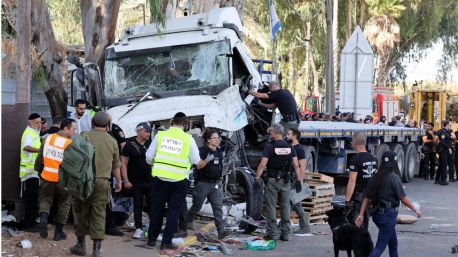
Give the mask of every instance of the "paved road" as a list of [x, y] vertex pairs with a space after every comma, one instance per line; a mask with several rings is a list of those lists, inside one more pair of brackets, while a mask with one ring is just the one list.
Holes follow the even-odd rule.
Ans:
[[[458, 244], [458, 183], [452, 183], [448, 186], [442, 186], [434, 185], [432, 181], [427, 181], [417, 179], [405, 185], [405, 190], [410, 198], [419, 202], [423, 206], [424, 217], [413, 225], [398, 225], [399, 257], [458, 257], [458, 254], [451, 254], [451, 245]], [[320, 232], [324, 234], [311, 237], [303, 237], [291, 236], [290, 242], [278, 242], [277, 248], [271, 251], [257, 251], [241, 250], [237, 247], [231, 246], [235, 251], [237, 256], [273, 256], [328, 257], [333, 256], [331, 230], [327, 224], [312, 226], [312, 232]], [[22, 233], [21, 237], [9, 239], [2, 237], [2, 256], [70, 256], [69, 248], [75, 241], [70, 224], [64, 230], [69, 233], [69, 238], [62, 242], [41, 239], [38, 234]], [[154, 249], [146, 249], [139, 246], [144, 246], [146, 242], [130, 238], [131, 232], [122, 237], [108, 237], [103, 243], [103, 252], [105, 257], [144, 257], [159, 256], [158, 247]], [[23, 238], [31, 239], [34, 245], [31, 250], [23, 250], [14, 246]], [[377, 227], [371, 222], [370, 229], [374, 243], [377, 237]], [[399, 213], [408, 214], [413, 213], [409, 210], [402, 208]], [[221, 254], [207, 253], [202, 256], [224, 256]], [[429, 228], [431, 224], [438, 224], [439, 228], [435, 230]], [[92, 242], [88, 243], [88, 257], [92, 249]], [[339, 256], [346, 256], [346, 252], [341, 252]], [[388, 257], [387, 251], [382, 255]], [[54, 231], [50, 231], [51, 236]], [[437, 232], [435, 236], [432, 232]]]
[[[451, 254], [451, 246], [458, 243], [458, 183], [452, 183], [448, 186], [442, 186], [434, 185], [432, 181], [426, 181], [419, 179], [415, 179], [410, 183], [404, 184], [406, 192], [411, 200], [417, 201], [421, 204], [424, 215], [416, 224], [410, 225], [397, 225], [400, 257], [439, 257], [458, 256], [458, 254]], [[272, 251], [265, 251], [261, 253], [250, 251], [239, 251], [239, 255], [248, 256], [279, 256], [287, 252], [288, 257], [298, 256], [323, 257], [333, 256], [332, 240], [331, 231], [327, 224], [314, 226], [311, 231], [320, 231], [328, 235], [322, 235], [310, 237], [302, 237], [292, 236], [290, 242], [279, 242], [277, 248]], [[374, 244], [377, 238], [377, 229], [374, 223], [370, 222], [370, 230]], [[410, 210], [403, 208], [400, 211], [401, 214], [413, 214]], [[435, 230], [429, 228], [431, 224], [438, 224], [439, 228]], [[387, 248], [385, 252], [382, 256], [389, 256]], [[340, 256], [347, 256], [345, 252], [340, 252]], [[430, 232], [439, 232], [435, 235]]]

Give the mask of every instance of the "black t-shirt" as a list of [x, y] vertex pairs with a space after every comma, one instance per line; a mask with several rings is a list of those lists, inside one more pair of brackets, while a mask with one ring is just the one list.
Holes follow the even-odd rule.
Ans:
[[298, 160], [302, 160], [305, 159], [305, 148], [300, 144], [298, 144], [293, 146], [296, 153], [297, 158]]
[[363, 152], [357, 154], [350, 159], [349, 164], [349, 168], [350, 172], [358, 172], [357, 176], [355, 188], [354, 192], [363, 192], [374, 174], [377, 170], [378, 165], [377, 160], [373, 155], [367, 152]]
[[118, 125], [114, 124], [112, 124], [112, 129], [111, 127], [110, 135], [114, 137], [118, 144], [119, 145], [125, 142], [126, 142], [125, 136], [123, 131]]
[[439, 138], [439, 145], [442, 151], [443, 150], [447, 150], [452, 146], [452, 142], [451, 133], [443, 128], [438, 131], [437, 130], [437, 135]]
[[[271, 158], [275, 156], [274, 149], [274, 144], [270, 143], [267, 143], [262, 153], [262, 157], [267, 158]], [[290, 157], [297, 157], [297, 155], [294, 146], [291, 153], [293, 155]], [[284, 140], [280, 140], [278, 141], [282, 141]]]
[[[396, 174], [392, 172], [390, 172], [385, 179], [382, 190], [381, 194], [381, 198], [383, 201], [390, 202], [391, 204], [391, 208], [395, 208], [399, 206], [399, 203], [402, 198], [406, 196], [406, 194], [402, 186], [402, 183], [400, 177]], [[370, 188], [373, 186], [374, 180], [375, 179], [372, 179], [369, 184], [366, 188], [364, 194], [366, 197]], [[382, 206], [385, 207], [387, 206]]]
[[217, 147], [215, 151], [205, 146], [200, 148], [199, 149], [199, 153], [201, 160], [205, 160], [208, 154], [213, 154], [215, 158], [211, 161], [203, 168], [199, 170], [196, 170], [196, 180], [218, 180], [222, 178], [222, 172], [223, 154], [222, 149], [218, 148]]
[[288, 115], [297, 115], [297, 105], [294, 96], [287, 90], [283, 89], [279, 89], [277, 90], [272, 92], [268, 92], [269, 98], [270, 99], [275, 103], [280, 112], [284, 118]]
[[[427, 132], [426, 134], [427, 140], [432, 140], [434, 139], [432, 134]], [[429, 142], [431, 143], [425, 143], [425, 146], [428, 148], [432, 149], [433, 147], [433, 142]]]
[[145, 155], [147, 150], [147, 145], [141, 145], [138, 141], [134, 139], [134, 140], [127, 142], [123, 148], [121, 152], [121, 156], [124, 156], [129, 158], [127, 169], [129, 181], [134, 185], [139, 182], [152, 182], [152, 177], [151, 166], [147, 163]]

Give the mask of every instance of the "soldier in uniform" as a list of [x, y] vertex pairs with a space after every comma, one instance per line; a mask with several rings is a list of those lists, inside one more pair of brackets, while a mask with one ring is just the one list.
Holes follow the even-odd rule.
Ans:
[[281, 230], [280, 240], [285, 241], [289, 241], [290, 225], [290, 196], [291, 186], [290, 182], [292, 175], [293, 166], [296, 174], [295, 188], [297, 193], [302, 190], [301, 173], [294, 148], [282, 138], [284, 131], [284, 127], [279, 124], [275, 124], [268, 129], [273, 141], [266, 145], [262, 154], [262, 159], [258, 166], [254, 186], [260, 185], [260, 178], [267, 167], [267, 183], [264, 194], [264, 200], [266, 205], [267, 215], [267, 233], [264, 237], [265, 240], [276, 240], [276, 231], [277, 227], [276, 216], [276, 211], [277, 201], [279, 197], [281, 199], [279, 204], [280, 208], [281, 222], [280, 230]]
[[94, 146], [94, 164], [93, 168], [94, 182], [94, 188], [92, 193], [87, 200], [83, 201], [79, 199], [76, 200], [75, 208], [78, 216], [78, 224], [75, 231], [77, 238], [77, 244], [70, 248], [70, 252], [75, 255], [82, 256], [86, 255], [85, 235], [89, 234], [94, 243], [92, 257], [101, 257], [101, 241], [105, 238], [106, 206], [109, 200], [110, 192], [110, 181], [111, 173], [113, 173], [117, 181], [115, 192], [121, 191], [121, 183], [119, 151], [118, 146], [115, 139], [110, 136], [107, 132], [111, 126], [110, 122], [111, 116], [105, 112], [101, 111], [96, 113], [92, 120], [94, 127], [92, 131], [82, 133], [82, 137]]
[[450, 181], [455, 182], [454, 175], [455, 171], [454, 167], [453, 158], [452, 140], [456, 140], [455, 134], [451, 133], [450, 125], [450, 121], [446, 120], [442, 122], [442, 127], [437, 133], [438, 146], [439, 160], [439, 166], [438, 171], [436, 175], [435, 184], [448, 185], [447, 178], [447, 167], [450, 174]]

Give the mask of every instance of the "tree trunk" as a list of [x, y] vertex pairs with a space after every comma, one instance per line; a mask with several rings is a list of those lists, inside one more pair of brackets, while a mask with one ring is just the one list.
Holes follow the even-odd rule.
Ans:
[[389, 53], [389, 51], [381, 53], [380, 54], [379, 52], [377, 60], [376, 78], [375, 79], [377, 88], [378, 87], [385, 87], [388, 79], [389, 71], [391, 69], [388, 69], [387, 64]]
[[[120, 5], [120, 0], [105, 0], [100, 2], [97, 0], [85, 0], [80, 2], [81, 15], [85, 48], [85, 63], [94, 63], [99, 67], [101, 74], [99, 75], [103, 78], [104, 71], [105, 49], [114, 42], [116, 26]], [[95, 86], [97, 82], [92, 74], [89, 74], [89, 80], [91, 95], [94, 96], [98, 93]], [[93, 96], [92, 103], [96, 103], [96, 98]]]
[[353, 0], [347, 0], [346, 18], [346, 22], [345, 37], [347, 41], [350, 37], [352, 32], [352, 18], [353, 4], [352, 6]]
[[68, 97], [63, 85], [61, 70], [61, 64], [63, 60], [58, 50], [58, 45], [54, 35], [46, 2], [45, 0], [34, 0], [32, 3], [32, 29], [33, 33], [32, 42], [36, 47], [41, 56], [41, 64], [44, 69], [44, 78], [45, 82], [44, 91], [50, 105], [51, 115], [54, 117], [58, 115], [65, 117], [67, 113], [66, 109]]
[[357, 6], [359, 7], [357, 11], [357, 23], [361, 28], [365, 27], [363, 25], [365, 17], [366, 5], [365, 0], [358, 0], [358, 4]]
[[[15, 29], [17, 33], [17, 78], [17, 82], [16, 103], [30, 103], [30, 86], [32, 74], [31, 63], [31, 1], [19, 1], [19, 5], [17, 9], [20, 17], [23, 18], [14, 21], [16, 26]], [[14, 24], [11, 24], [12, 20], [10, 23], [13, 27]]]
[[310, 95], [309, 87], [310, 85], [310, 77], [311, 49], [310, 45], [311, 35], [310, 36], [311, 30], [311, 25], [310, 21], [307, 21], [306, 24], [305, 32], [306, 36], [306, 43], [305, 47], [306, 49], [306, 55], [304, 67], [304, 77], [306, 93], [306, 97]]

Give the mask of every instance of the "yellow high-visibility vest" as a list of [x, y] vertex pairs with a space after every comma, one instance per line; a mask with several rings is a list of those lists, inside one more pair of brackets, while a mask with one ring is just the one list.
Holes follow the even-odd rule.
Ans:
[[24, 140], [25, 136], [30, 136], [33, 140], [32, 147], [39, 149], [41, 145], [40, 137], [39, 132], [29, 127], [27, 127], [24, 131], [21, 138], [20, 158], [21, 158], [20, 162], [20, 166], [19, 177], [21, 178], [27, 175], [28, 174], [34, 174], [38, 175], [36, 171], [34, 170], [34, 166], [35, 160], [38, 154], [39, 153], [25, 153], [23, 149], [25, 147], [24, 144]]
[[158, 177], [174, 181], [180, 181], [186, 178], [190, 172], [191, 164], [189, 159], [190, 147], [192, 140], [192, 136], [179, 128], [172, 127], [166, 131], [161, 131], [157, 133], [157, 140], [156, 153], [153, 160], [152, 175], [154, 177]]

